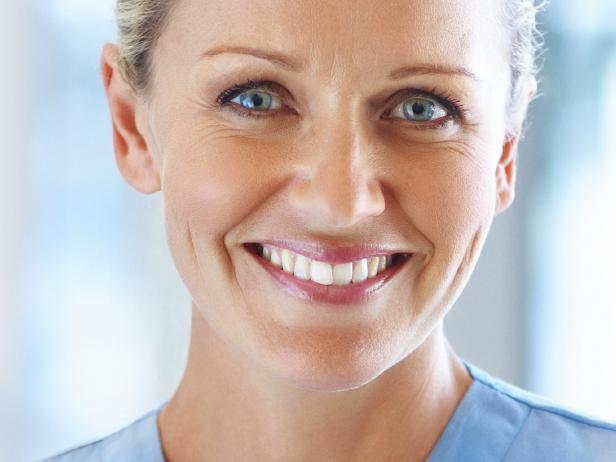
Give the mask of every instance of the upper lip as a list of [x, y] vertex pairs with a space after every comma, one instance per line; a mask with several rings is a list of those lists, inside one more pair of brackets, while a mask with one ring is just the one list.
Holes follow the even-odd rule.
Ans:
[[289, 250], [302, 255], [310, 259], [328, 263], [344, 263], [382, 255], [386, 256], [398, 253], [405, 253], [410, 254], [414, 252], [407, 249], [393, 247], [389, 245], [364, 243], [356, 244], [342, 244], [336, 245], [314, 242], [289, 239], [268, 239], [256, 242], [263, 245], [269, 245]]

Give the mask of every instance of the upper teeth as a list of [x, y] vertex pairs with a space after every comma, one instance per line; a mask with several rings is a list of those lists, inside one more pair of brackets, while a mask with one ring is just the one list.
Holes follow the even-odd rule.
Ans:
[[287, 249], [283, 249], [268, 245], [264, 245], [262, 257], [276, 266], [283, 269], [286, 273], [291, 274], [300, 279], [313, 281], [323, 285], [346, 285], [361, 282], [380, 273], [392, 265], [392, 255], [375, 256], [341, 264], [332, 264], [310, 259], [303, 255], [295, 253]]

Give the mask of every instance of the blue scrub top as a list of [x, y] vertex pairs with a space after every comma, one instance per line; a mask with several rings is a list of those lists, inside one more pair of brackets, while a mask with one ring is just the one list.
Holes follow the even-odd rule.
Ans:
[[[489, 462], [493, 461], [548, 462], [616, 462], [616, 422], [609, 423], [556, 404], [542, 397], [523, 390], [490, 375], [476, 366], [464, 361], [473, 381], [430, 454], [427, 462]], [[164, 462], [156, 419], [164, 404], [123, 429], [103, 439], [70, 450], [42, 462]]]

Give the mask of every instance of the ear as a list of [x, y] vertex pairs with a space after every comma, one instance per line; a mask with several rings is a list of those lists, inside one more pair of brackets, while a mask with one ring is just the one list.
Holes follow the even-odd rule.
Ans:
[[497, 193], [495, 215], [499, 214], [506, 210], [513, 202], [515, 195], [515, 185], [517, 170], [517, 156], [518, 136], [509, 136], [504, 143], [502, 153], [496, 169], [496, 187]]
[[514, 108], [513, 114], [509, 114], [513, 124], [513, 131], [508, 133], [503, 144], [502, 152], [496, 170], [496, 185], [497, 195], [495, 211], [495, 215], [502, 213], [512, 204], [515, 197], [515, 188], [517, 169], [518, 146], [522, 130], [523, 122], [526, 116], [527, 109], [529, 104], [537, 94], [537, 82], [534, 76], [529, 76], [522, 82], [521, 89], [521, 98], [516, 97], [517, 103]]
[[101, 69], [104, 85], [112, 120], [114, 150], [117, 165], [124, 179], [135, 189], [145, 194], [150, 194], [161, 190], [160, 174], [145, 140], [138, 116], [138, 96], [131, 86], [125, 79], [119, 68], [119, 53], [116, 45], [108, 43], [103, 48], [101, 59]]

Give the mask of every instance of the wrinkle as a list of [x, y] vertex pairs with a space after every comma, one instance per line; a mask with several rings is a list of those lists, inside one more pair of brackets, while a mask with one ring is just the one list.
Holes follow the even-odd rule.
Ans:
[[483, 153], [486, 151], [470, 144], [470, 143], [460, 140], [439, 140], [437, 141], [429, 142], [425, 144], [429, 150], [438, 150], [439, 153], [444, 153], [457, 155], [466, 159], [479, 168], [480, 171], [486, 171], [487, 167], [487, 163], [483, 161], [476, 153]]
[[192, 253], [192, 258], [194, 264], [197, 268], [200, 280], [201, 281], [205, 281], [204, 275], [202, 269], [199, 257], [194, 240], [191, 227], [190, 219], [188, 219], [186, 226], [186, 236], [189, 248]]
[[478, 244], [481, 233], [482, 228], [480, 227], [475, 233], [472, 239], [471, 244], [467, 249], [463, 257], [461, 262], [458, 267], [455, 274], [452, 279], [451, 287], [457, 287], [460, 281], [464, 276], [464, 270], [471, 264], [473, 255], [475, 254], [475, 251]]

